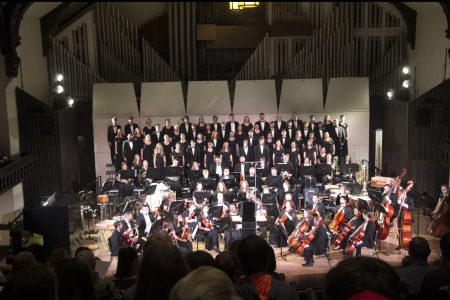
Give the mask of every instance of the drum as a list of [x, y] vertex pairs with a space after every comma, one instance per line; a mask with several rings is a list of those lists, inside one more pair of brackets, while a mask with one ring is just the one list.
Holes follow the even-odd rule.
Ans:
[[97, 198], [97, 203], [102, 204], [108, 203], [109, 201], [108, 195], [98, 195]]

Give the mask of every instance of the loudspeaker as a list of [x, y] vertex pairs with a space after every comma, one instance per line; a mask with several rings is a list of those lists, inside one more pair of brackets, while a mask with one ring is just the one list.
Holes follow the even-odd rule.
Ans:
[[416, 127], [430, 127], [432, 122], [432, 109], [430, 108], [417, 108], [416, 113], [416, 121], [415, 123]]
[[256, 236], [256, 222], [243, 222], [242, 225], [241, 233], [241, 237], [242, 239], [249, 235], [255, 234]]
[[304, 188], [304, 192], [303, 190], [304, 196], [304, 202], [305, 206], [309, 206], [312, 207], [312, 198], [314, 194], [318, 194], [318, 188]]
[[255, 222], [256, 220], [255, 216], [256, 208], [256, 204], [253, 202], [243, 202], [242, 208], [243, 210], [242, 222], [244, 223], [247, 222]]

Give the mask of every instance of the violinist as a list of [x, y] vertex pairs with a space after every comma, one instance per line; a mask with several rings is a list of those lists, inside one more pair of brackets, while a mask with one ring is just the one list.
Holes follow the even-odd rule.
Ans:
[[189, 239], [192, 231], [188, 224], [185, 223], [182, 215], [178, 215], [174, 223], [173, 228], [174, 230], [172, 234], [172, 238], [175, 240], [181, 253], [185, 256], [193, 251], [193, 247], [192, 243]]
[[194, 201], [190, 203], [189, 207], [183, 212], [182, 216], [184, 219], [184, 224], [190, 228], [192, 232], [193, 232], [197, 225], [198, 221], [197, 219], [198, 209], [194, 198]]
[[296, 216], [294, 204], [292, 200], [292, 194], [286, 194], [285, 198], [280, 215], [275, 222], [276, 227], [271, 228], [270, 237], [270, 243], [274, 244], [278, 247], [284, 246], [283, 247], [287, 246], [287, 238], [295, 229], [297, 221]]
[[394, 210], [394, 217], [397, 221], [398, 235], [399, 246], [394, 250], [399, 250], [403, 247], [401, 247], [402, 241], [402, 225], [405, 220], [404, 219], [404, 211], [408, 211], [410, 212], [414, 211], [415, 206], [414, 203], [413, 199], [407, 195], [407, 192], [404, 186], [400, 185], [398, 188], [397, 196], [398, 198], [397, 202], [393, 202]]
[[129, 211], [124, 213], [124, 216], [121, 222], [123, 226], [123, 232], [124, 230], [123, 237], [125, 242], [125, 246], [129, 246], [133, 244], [136, 244], [139, 240], [139, 235], [137, 230], [136, 229], [137, 227], [133, 220], [132, 212]]
[[199, 231], [198, 235], [199, 234], [205, 237], [205, 248], [209, 251], [213, 250], [213, 249], [218, 253], [220, 253], [219, 245], [218, 234], [217, 230], [214, 227], [209, 215], [208, 216], [209, 207], [205, 206], [202, 210], [198, 219]]
[[326, 251], [327, 246], [328, 242], [328, 238], [327, 233], [325, 228], [322, 224], [322, 218], [317, 216], [316, 217], [308, 216], [309, 224], [313, 224], [313, 225], [309, 232], [304, 234], [308, 237], [308, 233], [312, 231], [316, 231], [314, 237], [310, 243], [305, 245], [304, 248], [303, 255], [305, 259], [305, 263], [301, 266], [308, 267], [312, 267], [314, 263], [313, 255], [323, 255]]
[[146, 237], [149, 235], [152, 224], [152, 222], [157, 221], [149, 215], [149, 207], [148, 205], [144, 205], [141, 209], [139, 214], [136, 219], [137, 224], [139, 225], [138, 229], [140, 238], [141, 237]]
[[355, 245], [356, 251], [354, 255], [357, 256], [361, 256], [361, 249], [364, 247], [372, 248], [374, 246], [376, 229], [372, 212], [368, 211], [370, 212], [363, 212], [362, 214], [364, 221], [368, 223], [365, 227], [365, 231], [364, 238], [356, 244]]
[[271, 169], [271, 173], [268, 177], [267, 175], [266, 183], [269, 187], [274, 188], [276, 192], [277, 191], [282, 188], [282, 179], [281, 175], [278, 175], [276, 167], [272, 167]]
[[236, 228], [236, 224], [237, 223], [233, 222], [232, 217], [240, 216], [239, 215], [235, 204], [231, 204], [230, 203], [229, 208], [225, 205], [223, 207], [224, 211], [223, 216], [221, 222], [225, 225], [221, 225], [224, 231], [224, 237], [225, 249], [228, 249], [230, 245], [233, 241], [238, 240], [241, 238], [241, 232], [240, 230]]

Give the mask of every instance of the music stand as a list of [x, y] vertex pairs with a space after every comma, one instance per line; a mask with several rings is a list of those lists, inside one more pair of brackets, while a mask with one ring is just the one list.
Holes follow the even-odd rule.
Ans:
[[146, 174], [146, 178], [149, 178], [155, 181], [160, 179], [160, 173], [161, 175], [160, 169], [159, 169], [152, 168], [148, 169]]
[[193, 198], [194, 196], [196, 201], [199, 205], [203, 204], [203, 200], [204, 198], [208, 198], [209, 203], [211, 199], [211, 191], [194, 191], [193, 194]]
[[164, 168], [164, 177], [181, 177], [182, 173], [182, 167], [176, 166], [177, 167], [169, 166]]
[[[388, 213], [385, 208], [384, 206], [379, 203], [372, 200], [372, 201], [374, 205], [374, 210], [378, 211], [381, 213], [387, 214]], [[386, 256], [389, 256], [389, 254], [381, 250], [381, 241], [379, 238], [377, 233], [377, 243], [378, 249], [375, 248], [375, 253], [371, 255], [377, 255], [380, 253]]]
[[134, 170], [132, 169], [128, 169], [126, 170], [120, 170], [119, 172], [121, 180], [122, 179], [130, 179], [134, 178]]
[[270, 169], [266, 168], [257, 168], [256, 170], [256, 174], [261, 178], [266, 178], [270, 173]]
[[182, 214], [184, 210], [184, 206], [185, 202], [184, 200], [174, 200], [176, 201], [172, 201], [170, 206], [169, 213], [171, 212], [177, 215]]
[[356, 163], [353, 163], [349, 164], [343, 164], [341, 167], [341, 174], [354, 174], [354, 175], [358, 172], [359, 168], [359, 165]]

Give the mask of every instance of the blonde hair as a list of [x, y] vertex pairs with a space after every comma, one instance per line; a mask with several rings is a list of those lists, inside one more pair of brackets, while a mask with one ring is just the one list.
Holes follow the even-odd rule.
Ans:
[[242, 299], [237, 294], [233, 284], [226, 273], [216, 268], [208, 266], [203, 266], [191, 272], [174, 286], [170, 294], [169, 300], [207, 300], [211, 299], [222, 300], [235, 300]]

